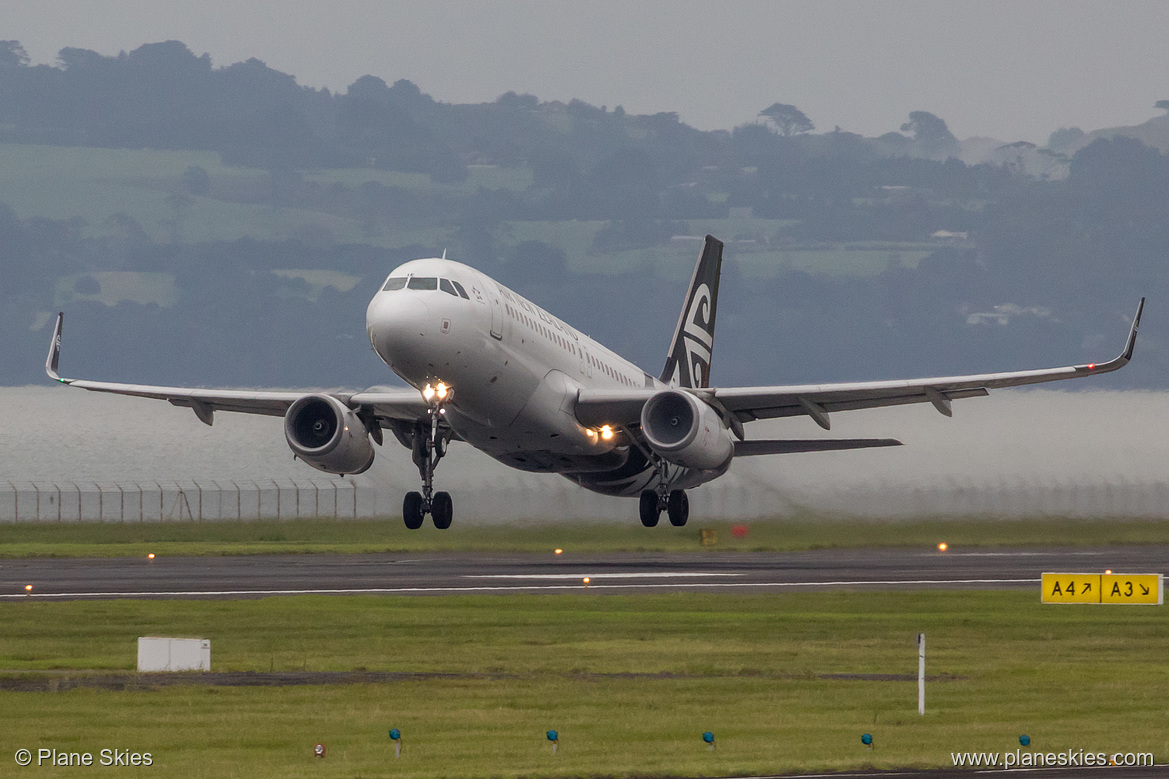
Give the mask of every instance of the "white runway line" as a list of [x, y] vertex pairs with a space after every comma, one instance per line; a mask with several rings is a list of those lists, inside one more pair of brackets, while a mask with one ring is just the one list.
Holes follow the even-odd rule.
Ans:
[[472, 579], [505, 579], [528, 580], [563, 580], [580, 579], [587, 576], [594, 580], [606, 578], [618, 579], [699, 577], [733, 577], [746, 575], [739, 572], [640, 572], [618, 573], [592, 573], [584, 571], [579, 573], [567, 574], [505, 574], [483, 575], [465, 575], [461, 578]]
[[[1115, 556], [1115, 551], [1076, 551], [1072, 552], [1056, 551], [1022, 552], [950, 552], [942, 553], [947, 556], [964, 557], [1050, 557], [1054, 556], [1061, 557], [1090, 556]], [[922, 556], [936, 556], [930, 553]]]
[[1039, 583], [1041, 579], [1028, 578], [1022, 579], [908, 580], [826, 581], [818, 582], [768, 582], [603, 584], [584, 586], [584, 584], [441, 587], [360, 588], [202, 591], [95, 592], [0, 594], [0, 599], [109, 598], [191, 597], [222, 597], [327, 594], [335, 595], [346, 594], [477, 593], [504, 592], [533, 592], [559, 590], [723, 588], [780, 588], [894, 586], [926, 586], [976, 584], [1004, 584]]

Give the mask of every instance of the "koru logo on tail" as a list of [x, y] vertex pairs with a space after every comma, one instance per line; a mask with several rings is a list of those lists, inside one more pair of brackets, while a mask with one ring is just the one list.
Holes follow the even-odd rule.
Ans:
[[703, 283], [696, 289], [687, 312], [683, 332], [683, 343], [685, 350], [685, 364], [689, 373], [689, 385], [693, 387], [704, 387], [709, 377], [714, 335], [712, 318], [713, 304], [711, 292], [707, 284]]

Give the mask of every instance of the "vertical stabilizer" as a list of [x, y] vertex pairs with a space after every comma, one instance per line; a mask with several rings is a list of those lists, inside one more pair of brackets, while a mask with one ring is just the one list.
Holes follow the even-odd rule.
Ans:
[[723, 242], [707, 234], [691, 281], [661, 379], [672, 386], [699, 388], [709, 386], [710, 367], [713, 347], [717, 299], [722, 257]]

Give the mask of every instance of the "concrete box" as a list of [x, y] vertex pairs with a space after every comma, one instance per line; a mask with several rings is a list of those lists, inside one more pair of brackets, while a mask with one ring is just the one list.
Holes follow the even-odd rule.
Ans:
[[146, 637], [138, 637], [138, 658], [137, 667], [139, 672], [184, 671], [210, 671], [210, 640], [194, 638]]

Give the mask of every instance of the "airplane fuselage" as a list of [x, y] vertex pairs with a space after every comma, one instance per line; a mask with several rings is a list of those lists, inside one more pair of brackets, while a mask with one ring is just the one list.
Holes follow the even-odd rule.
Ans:
[[[651, 483], [655, 475], [647, 457], [623, 431], [585, 428], [573, 413], [579, 389], [665, 388], [662, 382], [486, 275], [460, 263], [443, 259], [420, 259], [396, 267], [367, 307], [367, 330], [372, 347], [387, 366], [416, 389], [440, 381], [453, 388], [452, 400], [443, 411], [447, 424], [463, 440], [509, 466], [529, 471], [561, 474], [587, 488], [611, 495], [637, 495]], [[724, 468], [714, 472], [688, 469], [673, 480], [680, 488], [697, 486], [726, 472]]]

